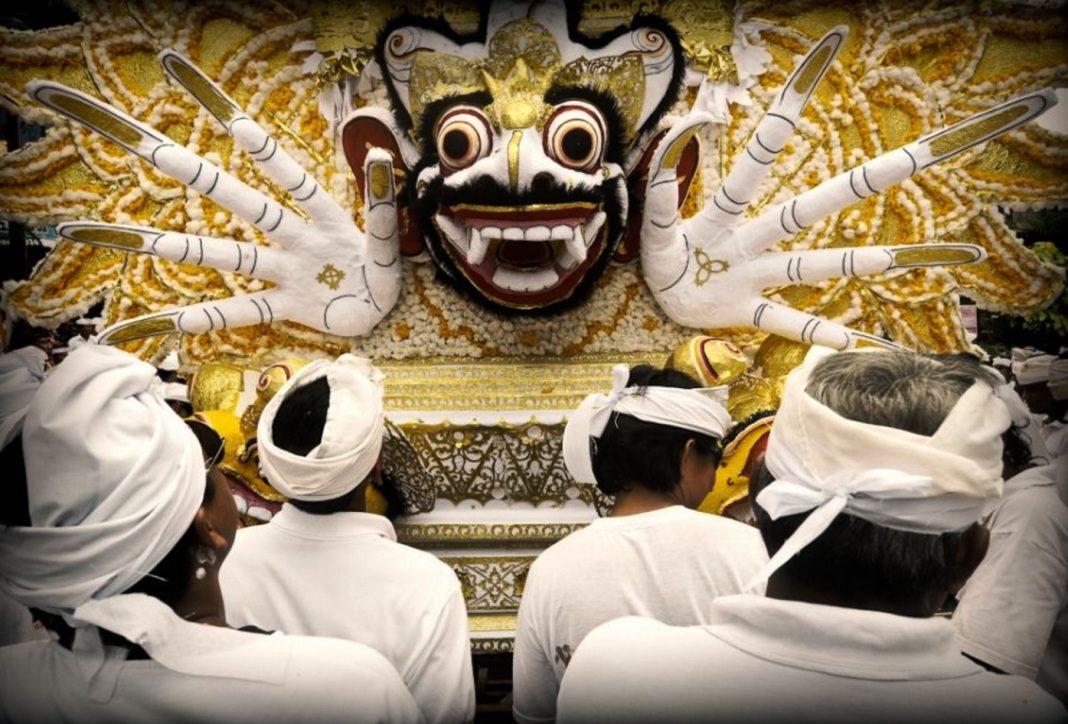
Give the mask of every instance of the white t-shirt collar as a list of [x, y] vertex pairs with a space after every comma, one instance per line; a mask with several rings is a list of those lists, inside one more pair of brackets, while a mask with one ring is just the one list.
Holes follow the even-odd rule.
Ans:
[[299, 536], [314, 539], [337, 539], [365, 535], [377, 535], [395, 542], [397, 538], [395, 530], [390, 520], [381, 515], [361, 512], [341, 512], [322, 515], [310, 514], [298, 509], [287, 502], [269, 523]]
[[952, 624], [943, 618], [913, 618], [879, 612], [790, 601], [741, 594], [717, 598], [711, 605], [716, 622], [702, 627], [711, 635], [750, 654], [785, 666], [856, 678], [884, 680], [923, 680], [955, 678], [972, 674], [982, 669], [961, 655]]

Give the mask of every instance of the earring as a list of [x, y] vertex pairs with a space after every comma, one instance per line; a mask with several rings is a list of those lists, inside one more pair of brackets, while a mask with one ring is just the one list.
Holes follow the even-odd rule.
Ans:
[[195, 570], [195, 578], [202, 581], [207, 575], [207, 567], [215, 565], [216, 559], [216, 555], [213, 549], [202, 546], [198, 546], [195, 555], [196, 561], [199, 565]]

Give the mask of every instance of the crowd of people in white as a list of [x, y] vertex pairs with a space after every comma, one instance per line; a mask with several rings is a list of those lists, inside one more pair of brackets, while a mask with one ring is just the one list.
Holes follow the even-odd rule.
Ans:
[[[713, 485], [722, 449], [737, 431], [722, 394], [675, 370], [616, 367], [611, 390], [590, 396], [569, 416], [562, 451], [571, 476], [614, 497], [610, 513], [545, 550], [530, 569], [520, 605], [514, 655], [512, 710], [516, 721], [1066, 721], [1068, 713], [1068, 358], [1023, 349], [986, 367], [973, 357], [878, 350], [839, 352], [814, 348], [787, 380], [765, 454], [749, 482], [754, 525], [696, 510]], [[0, 721], [308, 721], [463, 722], [477, 715], [464, 595], [452, 569], [428, 553], [400, 544], [390, 519], [366, 511], [366, 491], [382, 484], [380, 458], [385, 422], [383, 376], [369, 360], [350, 355], [311, 363], [293, 375], [262, 411], [256, 437], [262, 473], [289, 501], [269, 523], [243, 528], [218, 464], [224, 443], [212, 428], [174, 413], [154, 367], [116, 349], [87, 342], [47, 370], [48, 354], [33, 344], [0, 355], [0, 429], [5, 483], [0, 530]]]

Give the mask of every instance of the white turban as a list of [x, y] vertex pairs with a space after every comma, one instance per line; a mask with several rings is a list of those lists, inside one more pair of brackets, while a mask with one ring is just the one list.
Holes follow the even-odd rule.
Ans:
[[768, 444], [765, 463], [776, 479], [757, 495], [756, 501], [772, 519], [813, 511], [748, 587], [762, 583], [778, 568], [826, 530], [839, 513], [844, 512], [881, 526], [916, 533], [941, 533], [966, 529], [981, 517], [987, 500], [1002, 495], [1002, 434], [1011, 422], [1009, 411], [987, 383], [978, 382], [965, 392], [932, 436], [845, 419], [806, 393], [810, 372], [830, 351], [814, 347], [802, 364], [789, 375]]
[[599, 439], [614, 412], [629, 415], [644, 421], [688, 430], [721, 439], [732, 422], [725, 406], [725, 388], [706, 388], [688, 389], [662, 386], [626, 387], [630, 372], [624, 364], [613, 367], [613, 386], [610, 395], [594, 394], [587, 396], [567, 422], [563, 437], [563, 452], [565, 463], [572, 477], [579, 483], [595, 484], [590, 447], [590, 438]]
[[123, 606], [122, 623], [106, 627], [129, 638], [145, 626], [136, 614], [138, 607], [125, 604], [121, 593], [148, 574], [178, 542], [190, 526], [203, 499], [206, 481], [203, 454], [194, 434], [163, 401], [153, 367], [118, 349], [88, 344], [75, 351], [47, 377], [35, 395], [25, 419], [23, 433], [31, 527], [0, 527], [0, 580], [6, 593], [25, 605], [61, 614], [77, 629], [74, 649], [89, 681], [104, 667], [105, 654], [96, 629], [87, 626], [105, 618], [110, 606]]
[[45, 364], [48, 358], [47, 353], [35, 346], [28, 346], [0, 355], [0, 449], [4, 448], [21, 432], [23, 420], [29, 407], [30, 402], [45, 376]]
[[1050, 376], [1050, 367], [1056, 358], [1051, 355], [1040, 354], [1012, 364], [1012, 370], [1018, 384], [1025, 386], [1027, 385], [1044, 383], [1048, 381]]
[[1062, 401], [1068, 399], [1068, 358], [1059, 358], [1051, 363], [1049, 370], [1049, 377], [1047, 383], [1052, 396], [1055, 400]]
[[1010, 413], [1012, 425], [1018, 428], [1028, 446], [1032, 458], [1037, 464], [1046, 465], [1053, 459], [1045, 442], [1042, 432], [1040, 419], [1033, 414], [1011, 384], [1005, 383], [997, 385], [994, 392], [1005, 404]]
[[159, 369], [163, 371], [177, 371], [179, 368], [179, 360], [177, 350], [171, 350], [159, 364]]
[[[335, 362], [315, 361], [297, 371], [267, 403], [259, 420], [257, 438], [261, 471], [270, 484], [285, 496], [304, 501], [320, 501], [334, 499], [354, 489], [368, 476], [379, 458], [385, 427], [383, 374], [367, 359], [344, 353]], [[328, 381], [330, 400], [321, 442], [304, 456], [281, 449], [273, 441], [274, 422], [281, 403], [297, 389], [323, 377]]]

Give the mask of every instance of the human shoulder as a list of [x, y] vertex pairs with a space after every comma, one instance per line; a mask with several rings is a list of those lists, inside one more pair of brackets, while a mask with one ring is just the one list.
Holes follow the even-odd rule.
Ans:
[[1034, 681], [1024, 676], [995, 673], [984, 670], [971, 677], [967, 677], [967, 692], [961, 692], [961, 698], [967, 698], [975, 711], [984, 712], [979, 721], [1068, 722], [1068, 712], [1063, 704]]
[[[308, 701], [330, 698], [348, 700], [346, 706], [371, 707], [366, 711], [379, 711], [384, 707], [398, 707], [402, 712], [414, 707], [414, 703], [398, 672], [382, 654], [368, 646], [352, 641], [322, 637], [276, 634], [266, 637], [280, 649], [284, 649], [289, 657], [285, 686], [293, 696], [306, 697]], [[358, 711], [350, 708], [349, 712]]]
[[1064, 551], [1068, 548], [1068, 508], [1061, 500], [1055, 485], [1046, 484], [1032, 486], [1009, 494], [999, 503], [991, 519], [992, 534], [1007, 530], [1018, 535], [1022, 535], [1040, 545], [1044, 545]]

